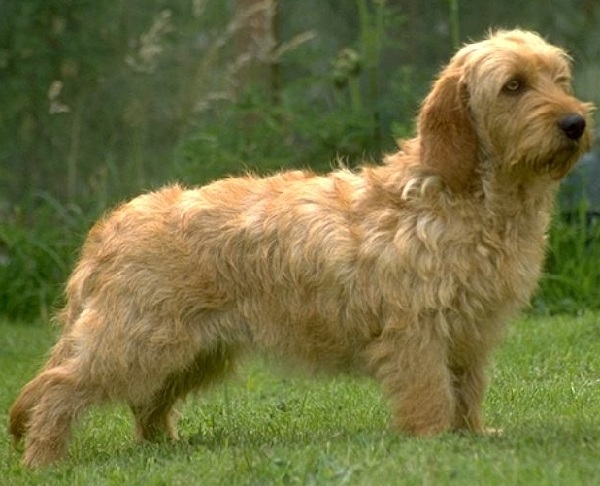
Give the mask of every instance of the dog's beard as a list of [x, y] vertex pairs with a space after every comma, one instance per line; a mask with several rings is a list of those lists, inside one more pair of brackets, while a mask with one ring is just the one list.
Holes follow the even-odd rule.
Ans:
[[549, 148], [547, 154], [542, 154], [534, 150], [534, 155], [528, 157], [525, 152], [522, 159], [513, 164], [513, 170], [518, 170], [518, 166], [527, 168], [538, 175], [549, 175], [552, 179], [557, 181], [563, 179], [589, 149], [589, 145], [588, 136], [584, 139], [577, 141], [565, 141]]

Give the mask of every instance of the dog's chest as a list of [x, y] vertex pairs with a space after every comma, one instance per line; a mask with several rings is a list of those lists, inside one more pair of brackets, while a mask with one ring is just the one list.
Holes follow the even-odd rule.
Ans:
[[402, 287], [413, 292], [400, 291], [395, 294], [403, 307], [427, 309], [454, 309], [460, 311], [487, 312], [491, 309], [508, 305], [521, 307], [527, 303], [536, 287], [540, 274], [544, 254], [547, 219], [542, 217], [533, 218], [526, 214], [516, 214], [509, 218], [484, 218], [477, 214], [456, 215], [423, 211], [399, 218], [395, 234], [388, 251], [381, 252], [379, 269], [386, 275], [393, 273]]

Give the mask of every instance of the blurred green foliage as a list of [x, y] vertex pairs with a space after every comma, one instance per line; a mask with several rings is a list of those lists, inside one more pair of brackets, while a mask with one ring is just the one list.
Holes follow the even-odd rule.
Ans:
[[[488, 28], [518, 26], [538, 30], [558, 44], [568, 46], [576, 61], [577, 92], [584, 98], [600, 101], [600, 5], [594, 0], [544, 0], [489, 2], [483, 8], [465, 0], [422, 2], [415, 0], [138, 0], [97, 1], [79, 0], [23, 0], [0, 2], [0, 312], [28, 319], [57, 302], [57, 292], [67, 275], [87, 227], [103, 211], [124, 198], [175, 179], [192, 185], [250, 169], [262, 173], [292, 167], [309, 167], [322, 172], [337, 164], [338, 157], [350, 166], [365, 159], [380, 160], [382, 152], [394, 150], [395, 138], [411, 134], [414, 115], [438, 68], [453, 54], [453, 43], [481, 37]], [[550, 259], [549, 274], [564, 274], [558, 266], [570, 247], [564, 244], [559, 259]]]

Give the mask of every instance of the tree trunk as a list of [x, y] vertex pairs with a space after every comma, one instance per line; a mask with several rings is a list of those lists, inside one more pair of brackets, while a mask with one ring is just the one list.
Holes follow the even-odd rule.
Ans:
[[274, 52], [277, 45], [278, 23], [278, 14], [279, 0], [235, 0], [236, 18], [239, 22], [236, 39], [236, 61], [239, 67], [238, 72], [238, 92], [242, 92], [251, 85], [260, 85], [271, 100], [276, 101], [278, 96], [280, 78], [278, 60], [274, 58]]

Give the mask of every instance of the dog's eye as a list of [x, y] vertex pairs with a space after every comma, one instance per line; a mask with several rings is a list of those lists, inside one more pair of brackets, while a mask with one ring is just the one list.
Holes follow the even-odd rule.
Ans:
[[523, 87], [523, 84], [521, 80], [517, 79], [510, 79], [503, 87], [503, 91], [504, 91], [508, 93], [515, 94], [521, 91]]
[[555, 83], [563, 88], [565, 91], [570, 93], [572, 91], [572, 87], [570, 78], [565, 76], [561, 76], [555, 79]]

